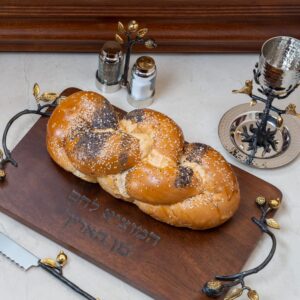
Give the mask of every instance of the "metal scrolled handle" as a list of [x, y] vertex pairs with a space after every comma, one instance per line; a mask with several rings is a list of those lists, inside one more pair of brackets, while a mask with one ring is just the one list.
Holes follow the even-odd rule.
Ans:
[[276, 229], [280, 228], [279, 224], [272, 218], [266, 218], [269, 212], [274, 209], [278, 209], [280, 205], [281, 201], [280, 199], [274, 199], [267, 201], [264, 196], [259, 196], [256, 200], [257, 205], [261, 208], [261, 217], [258, 219], [253, 216], [252, 220], [260, 229], [264, 233], [270, 237], [272, 241], [272, 246], [270, 251], [268, 255], [262, 263], [258, 266], [252, 269], [238, 273], [230, 275], [219, 275], [215, 276], [215, 279], [206, 282], [202, 289], [203, 293], [210, 297], [218, 297], [225, 294], [231, 288], [238, 285], [242, 286], [239, 288], [235, 288], [227, 295], [225, 299], [230, 300], [236, 299], [242, 295], [245, 290], [249, 291], [248, 292], [248, 298], [252, 300], [259, 299], [258, 293], [256, 291], [245, 285], [244, 279], [248, 276], [259, 272], [268, 265], [268, 264], [272, 259], [275, 253], [277, 244], [275, 236], [269, 229], [269, 227]]
[[84, 291], [75, 284], [65, 277], [63, 276], [62, 272], [62, 268], [56, 268], [50, 267], [50, 266], [45, 264], [40, 261], [39, 264], [39, 265], [42, 269], [46, 271], [62, 282], [76, 292], [84, 297], [89, 300], [100, 300], [99, 298], [95, 298], [89, 294]]
[[[13, 166], [17, 167], [18, 165], [17, 161], [13, 158], [11, 152], [7, 146], [7, 136], [10, 128], [15, 121], [24, 115], [31, 114], [35, 114], [39, 115], [43, 117], [49, 117], [52, 113], [46, 110], [50, 108], [54, 108], [62, 99], [57, 93], [47, 92], [40, 95], [40, 89], [37, 83], [33, 86], [33, 94], [38, 104], [37, 109], [34, 110], [26, 109], [18, 113], [11, 118], [5, 127], [4, 132], [2, 138], [2, 144], [3, 152], [0, 148], [0, 181], [4, 181], [5, 177], [6, 177], [6, 173], [4, 169], [6, 164], [10, 162]], [[43, 105], [40, 104], [40, 101], [51, 102]]]
[[46, 258], [39, 260], [39, 265], [42, 269], [46, 271], [61, 281], [73, 290], [84, 297], [89, 300], [100, 300], [99, 298], [95, 298], [89, 294], [84, 291], [75, 284], [63, 276], [63, 267], [67, 264], [68, 258], [68, 257], [64, 252], [62, 249], [58, 254], [56, 258], [57, 259]]

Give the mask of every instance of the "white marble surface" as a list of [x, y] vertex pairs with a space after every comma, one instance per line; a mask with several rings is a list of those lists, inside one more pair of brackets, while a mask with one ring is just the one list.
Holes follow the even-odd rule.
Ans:
[[[187, 141], [201, 141], [211, 145], [224, 154], [228, 161], [237, 164], [223, 149], [218, 137], [217, 130], [218, 123], [224, 112], [233, 106], [248, 101], [246, 95], [231, 95], [231, 89], [241, 87], [246, 79], [252, 77], [252, 70], [258, 55], [154, 55], [158, 66], [158, 75], [156, 100], [151, 108], [167, 113], [182, 127]], [[97, 56], [93, 54], [12, 54], [0, 53], [0, 133], [11, 116], [22, 109], [36, 106], [32, 94], [32, 86], [36, 81], [40, 84], [42, 91], [62, 91], [65, 87], [76, 86], [82, 89], [96, 90], [94, 82], [94, 76], [97, 63]], [[276, 234], [278, 241], [278, 249], [273, 260], [267, 268], [256, 276], [248, 277], [247, 284], [257, 290], [263, 299], [284, 299], [295, 300], [300, 298], [300, 258], [299, 254], [300, 238], [300, 201], [299, 197], [300, 175], [300, 157], [288, 166], [274, 170], [258, 170], [240, 165], [238, 166], [273, 184], [282, 190], [284, 197], [284, 204], [276, 216], [282, 227]], [[11, 300], [46, 300], [59, 299], [68, 300], [83, 299], [39, 269], [24, 272], [1, 256], [0, 261], [0, 299]], [[82, 259], [74, 254], [69, 253], [70, 262], [65, 271], [66, 275], [88, 292], [105, 300], [135, 300], [150, 299], [149, 297]], [[0, 230], [22, 244], [30, 250], [42, 257], [55, 255], [61, 247], [3, 214], [0, 214]], [[36, 121], [36, 116], [26, 116], [13, 127], [8, 140], [9, 147], [13, 148]], [[270, 249], [270, 240], [263, 238], [244, 268], [252, 267], [260, 263]], [[112, 103], [129, 111], [125, 90], [106, 96]], [[300, 88], [290, 97], [289, 101], [297, 103], [300, 109]]]

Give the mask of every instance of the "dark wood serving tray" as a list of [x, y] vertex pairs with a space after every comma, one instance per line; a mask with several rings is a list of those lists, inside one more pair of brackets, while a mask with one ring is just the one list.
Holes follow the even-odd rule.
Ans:
[[250, 217], [260, 215], [254, 201], [257, 196], [262, 194], [269, 198], [281, 198], [282, 194], [276, 187], [234, 166], [240, 185], [242, 198], [239, 210], [231, 220], [219, 228], [202, 232], [176, 228], [159, 222], [146, 215], [133, 205], [114, 198], [102, 190], [99, 185], [87, 183], [64, 171], [50, 159], [45, 146], [46, 118], [41, 118], [14, 149], [13, 156], [19, 163], [18, 169], [10, 165], [7, 168], [7, 180], [0, 184], [0, 210], [15, 219], [125, 281], [156, 299], [181, 300], [209, 299], [200, 292], [203, 284], [215, 275], [236, 273], [241, 270], [261, 236], [259, 229], [251, 222]]

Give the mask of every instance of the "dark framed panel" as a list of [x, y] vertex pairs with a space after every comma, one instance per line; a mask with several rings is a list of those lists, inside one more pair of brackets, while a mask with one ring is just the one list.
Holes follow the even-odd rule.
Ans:
[[279, 35], [288, 35], [300, 38], [300, 0], [182, 0], [69, 0], [1, 0], [0, 5], [0, 51], [43, 51], [80, 52], [97, 52], [105, 40], [112, 39], [116, 30], [116, 24], [119, 20], [125, 23], [133, 18], [141, 24], [150, 28], [150, 34], [159, 42], [158, 52], [249, 52], [258, 51], [263, 41], [272, 36]]

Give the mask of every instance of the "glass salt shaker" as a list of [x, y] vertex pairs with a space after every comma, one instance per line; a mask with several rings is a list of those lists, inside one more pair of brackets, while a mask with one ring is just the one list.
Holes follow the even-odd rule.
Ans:
[[122, 73], [123, 57], [123, 53], [120, 44], [114, 41], [108, 41], [104, 43], [104, 44], [99, 55], [99, 62], [98, 69], [96, 73], [96, 85], [98, 89], [105, 93], [111, 93], [117, 91], [120, 87], [120, 82]]
[[155, 62], [153, 58], [148, 56], [142, 56], [138, 58], [131, 71], [131, 77], [128, 89], [128, 94], [127, 99], [130, 104], [136, 108], [144, 108], [151, 105], [154, 102], [155, 84], [157, 72]]

